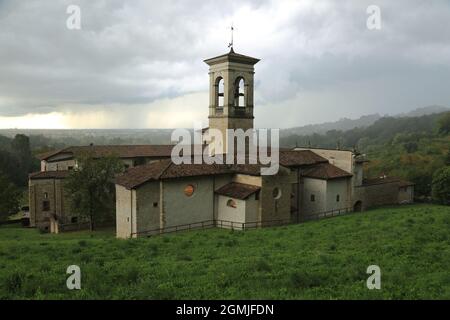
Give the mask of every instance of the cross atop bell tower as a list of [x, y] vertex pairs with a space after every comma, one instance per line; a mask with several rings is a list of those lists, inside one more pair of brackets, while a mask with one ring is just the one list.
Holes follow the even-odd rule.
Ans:
[[232, 51], [233, 48], [234, 42], [233, 34], [234, 32], [234, 28], [232, 23], [231, 28], [231, 40], [228, 46], [229, 49], [230, 47]]
[[253, 128], [254, 122], [253, 108], [254, 84], [254, 65], [260, 60], [251, 57], [235, 53], [232, 44], [228, 53], [203, 61], [209, 65], [210, 84], [209, 115], [209, 128], [219, 129], [225, 138], [226, 134], [226, 129], [241, 129], [245, 130]]

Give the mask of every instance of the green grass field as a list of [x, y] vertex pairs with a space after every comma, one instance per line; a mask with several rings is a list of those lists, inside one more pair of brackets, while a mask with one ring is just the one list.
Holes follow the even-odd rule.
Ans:
[[[113, 231], [67, 233], [58, 235], [42, 234], [35, 230], [11, 226], [0, 227], [0, 299], [7, 299], [385, 299], [450, 299], [450, 207], [427, 205], [406, 206], [385, 208], [291, 226], [255, 230], [243, 232], [215, 229], [130, 240], [115, 240]], [[66, 287], [66, 268], [73, 264], [81, 266], [81, 290], [70, 291]], [[367, 290], [367, 266], [375, 264], [381, 267], [381, 290]]]

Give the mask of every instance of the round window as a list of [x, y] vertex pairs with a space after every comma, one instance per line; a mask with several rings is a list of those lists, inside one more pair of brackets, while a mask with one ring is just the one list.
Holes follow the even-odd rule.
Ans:
[[184, 193], [187, 197], [191, 197], [194, 193], [195, 189], [193, 185], [187, 185], [184, 189]]
[[282, 194], [280, 189], [278, 188], [274, 188], [273, 191], [273, 198], [277, 200], [280, 199]]
[[227, 206], [229, 207], [236, 208], [237, 206], [236, 202], [232, 199], [229, 199], [227, 202]]

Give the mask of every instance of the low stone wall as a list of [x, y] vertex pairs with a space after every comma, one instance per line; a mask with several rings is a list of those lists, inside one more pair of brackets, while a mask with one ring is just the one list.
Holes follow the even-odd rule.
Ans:
[[399, 187], [398, 182], [388, 182], [386, 183], [378, 184], [357, 186], [354, 188], [353, 201], [353, 207], [359, 200], [362, 205], [362, 210], [373, 207], [381, 206], [383, 205], [398, 204], [399, 196]]

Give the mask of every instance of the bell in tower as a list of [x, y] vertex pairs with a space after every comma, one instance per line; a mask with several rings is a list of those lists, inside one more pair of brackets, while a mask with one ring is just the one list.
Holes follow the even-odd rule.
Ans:
[[255, 58], [235, 53], [232, 46], [230, 52], [226, 54], [203, 61], [209, 65], [210, 84], [209, 117], [209, 128], [221, 131], [223, 138], [227, 136], [226, 129], [241, 129], [245, 131], [254, 127], [253, 103], [254, 89], [254, 65], [260, 60]]

